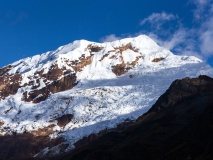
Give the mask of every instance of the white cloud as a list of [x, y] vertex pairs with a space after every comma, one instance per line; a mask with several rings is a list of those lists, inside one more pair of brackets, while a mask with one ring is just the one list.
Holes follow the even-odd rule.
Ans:
[[[184, 28], [179, 28], [179, 29], [174, 32], [175, 33], [169, 34], [168, 34], [169, 36], [165, 38], [167, 39], [163, 39], [155, 32], [156, 33], [152, 32], [147, 35], [149, 36], [156, 41], [159, 45], [164, 47], [170, 50], [176, 51], [176, 54], [182, 54], [186, 51], [183, 51], [187, 48], [188, 52], [194, 50], [194, 48], [193, 43], [190, 42], [190, 38], [189, 37], [191, 33], [190, 33], [191, 31]], [[189, 46], [191, 47], [187, 47], [187, 46], [191, 45]]]
[[165, 47], [171, 50], [172, 49], [173, 49], [178, 45], [185, 42], [187, 37], [187, 33], [185, 29], [180, 29], [178, 30], [173, 34], [169, 40], [163, 42], [165, 43], [163, 44], [164, 46]]
[[119, 37], [114, 34], [109, 34], [111, 35], [108, 35], [100, 39], [101, 42], [110, 42], [121, 39], [121, 37]]
[[201, 47], [201, 51], [205, 54], [209, 55], [213, 55], [213, 44], [212, 46], [213, 42], [212, 44], [213, 40], [213, 31], [207, 31], [203, 33], [201, 37], [202, 42]]
[[196, 5], [196, 10], [194, 10], [194, 15], [196, 20], [199, 20], [199, 23], [200, 25], [198, 29], [199, 43], [199, 47], [202, 54], [207, 57], [212, 56], [213, 56], [213, 44], [212, 46], [213, 38], [213, 1], [209, 0], [197, 0], [193, 3]]
[[170, 36], [165, 39], [167, 40], [160, 38], [157, 34], [153, 33], [149, 33], [148, 36], [150, 37], [160, 45], [172, 51], [173, 51], [173, 53], [180, 55], [195, 56], [203, 60], [207, 59], [206, 58], [203, 54], [200, 54], [197, 49], [197, 43], [198, 43], [195, 39], [197, 30], [183, 28], [179, 28], [179, 29], [175, 31], [176, 32], [170, 35]]
[[157, 25], [158, 27], [164, 23], [164, 22], [173, 20], [177, 18], [178, 18], [178, 17], [170, 13], [171, 14], [164, 12], [160, 12], [162, 13], [153, 13], [149, 16], [141, 21], [140, 24], [141, 25], [145, 25], [143, 24], [149, 23], [153, 25]]
[[[165, 12], [160, 12], [162, 13], [153, 13], [149, 16], [143, 20], [142, 20], [140, 24], [142, 25], [146, 23], [150, 24], [151, 26], [149, 27], [150, 31], [149, 32], [145, 31], [146, 34], [156, 41], [159, 45], [164, 47], [170, 50], [176, 50], [177, 52], [175, 53], [180, 54], [181, 54], [180, 51], [181, 49], [178, 49], [178, 47], [180, 48], [181, 44], [183, 47], [183, 43], [185, 43], [188, 36], [188, 32], [184, 27], [183, 28], [181, 23], [179, 23], [179, 19], [177, 15], [169, 14]], [[163, 24], [167, 22], [169, 22], [169, 26], [168, 24], [166, 29]], [[170, 23], [171, 20], [177, 20], [175, 21], [174, 21]]]
[[[176, 16], [173, 14], [169, 14], [165, 12], [157, 13], [153, 13], [149, 16], [140, 22], [141, 25], [150, 24], [149, 31], [141, 31], [147, 34], [152, 38], [160, 45], [172, 51], [177, 54], [188, 55], [194, 55], [202, 59], [206, 59], [209, 57], [213, 56], [213, 44], [212, 46], [213, 38], [213, 0], [188, 0], [191, 1], [195, 8], [193, 11], [194, 19], [196, 21], [191, 21], [192, 25], [197, 27], [186, 28], [181, 22], [178, 16]], [[167, 29], [163, 24], [165, 23], [168, 22]], [[174, 20], [171, 22], [169, 21]]]
[[200, 48], [202, 53], [207, 56], [212, 56], [213, 54], [213, 17], [212, 17], [207, 20], [209, 21], [207, 21], [201, 26], [200, 33]]
[[206, 8], [210, 6], [208, 5], [212, 2], [209, 2], [212, 0], [193, 0], [192, 2], [196, 7], [194, 11], [194, 18], [197, 20], [199, 20], [203, 18], [205, 11], [206, 13]]

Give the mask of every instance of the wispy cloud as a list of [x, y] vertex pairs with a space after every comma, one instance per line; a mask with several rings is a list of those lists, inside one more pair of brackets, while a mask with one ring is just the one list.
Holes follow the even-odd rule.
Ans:
[[140, 24], [140, 25], [144, 25], [144, 24], [148, 23], [152, 25], [156, 25], [155, 26], [158, 30], [161, 26], [163, 24], [168, 21], [174, 20], [178, 18], [179, 17], [170, 13], [162, 12], [160, 13], [153, 13], [149, 16], [141, 21]]
[[160, 44], [161, 42], [161, 45], [170, 50], [174, 49], [177, 46], [186, 41], [188, 35], [187, 34], [186, 30], [184, 28], [180, 28], [172, 34], [166, 39], [168, 40], [157, 40]]
[[[141, 21], [140, 24], [141, 25], [147, 25], [148, 23], [148, 27], [144, 30], [141, 32], [147, 34], [153, 39], [160, 45], [170, 50], [176, 50], [176, 51], [178, 54], [182, 54], [182, 50], [181, 53], [180, 52], [180, 47], [185, 43], [188, 36], [188, 32], [186, 30], [182, 25], [179, 20], [179, 18], [178, 16], [171, 13], [162, 12], [160, 13], [153, 13], [149, 16]], [[168, 25], [163, 25], [166, 24]]]
[[[150, 30], [143, 30], [143, 33], [147, 34], [152, 38], [159, 44], [176, 53], [176, 54], [193, 55], [203, 59], [207, 59], [209, 57], [213, 56], [213, 44], [212, 46], [213, 38], [213, 1], [209, 0], [196, 0], [192, 1], [190, 0], [191, 4], [193, 4], [195, 9], [193, 10], [194, 20], [190, 23], [195, 24], [196, 27], [188, 28], [182, 26], [184, 26], [178, 16], [173, 14], [164, 12], [158, 13], [154, 13], [149, 16], [141, 21], [139, 25], [150, 24]], [[167, 28], [161, 24], [167, 23], [171, 24], [170, 28]]]
[[196, 49], [196, 42], [193, 29], [188, 29], [183, 27], [179, 27], [178, 29], [171, 33], [172, 32], [167, 33], [167, 36], [162, 38], [162, 36], [156, 32], [155, 31], [147, 33], [148, 35], [149, 36], [156, 41], [159, 45], [164, 47], [172, 51], [177, 54], [184, 55], [195, 55], [200, 58], [202, 57], [197, 55], [199, 54], [198, 53]]
[[[199, 20], [203, 18], [205, 11], [206, 13], [206, 8], [210, 6], [209, 5], [211, 2], [211, 0], [191, 0], [191, 4], [192, 2], [195, 6], [194, 13], [194, 18], [197, 20]], [[207, 12], [208, 14], [208, 11]]]
[[209, 19], [201, 26], [199, 34], [200, 34], [200, 48], [202, 52], [203, 53], [208, 56], [209, 55], [213, 55], [213, 44], [212, 46], [213, 42], [212, 44], [213, 40], [213, 17], [209, 17]]
[[110, 42], [121, 39], [121, 37], [119, 37], [114, 34], [109, 34], [111, 35], [108, 35], [100, 39], [101, 42]]
[[[194, 11], [195, 15], [199, 10], [199, 13], [202, 13], [201, 16], [200, 15], [199, 20], [200, 26], [198, 32], [200, 38], [199, 39], [200, 43], [199, 47], [200, 46], [201, 53], [205, 55], [206, 56], [213, 56], [213, 44], [212, 46], [213, 38], [213, 2], [209, 0], [205, 0], [202, 2], [201, 3], [197, 0], [195, 3], [195, 4], [197, 7], [198, 8]], [[203, 11], [201, 12], [201, 8], [202, 6]], [[195, 18], [197, 19], [196, 15]]]

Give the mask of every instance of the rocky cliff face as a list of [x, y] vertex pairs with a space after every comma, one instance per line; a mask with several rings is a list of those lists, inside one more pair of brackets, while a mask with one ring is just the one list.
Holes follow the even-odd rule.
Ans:
[[140, 117], [124, 131], [120, 132], [118, 131], [107, 133], [94, 141], [82, 149], [77, 150], [70, 155], [65, 157], [64, 159], [86, 160], [109, 160], [120, 160], [118, 159], [127, 160], [158, 160], [181, 159], [186, 160], [191, 159], [195, 160], [206, 159], [213, 159], [213, 149], [212, 145], [213, 141], [213, 130], [212, 126], [213, 122], [213, 79], [206, 76], [199, 76], [201, 77], [191, 79], [189, 78], [174, 81], [167, 91], [163, 94], [151, 108], [149, 111]]
[[[36, 139], [40, 137], [44, 137], [50, 141], [50, 143], [41, 144], [36, 153], [32, 152], [30, 155], [41, 158], [62, 152], [67, 152], [84, 144], [82, 138], [90, 136], [92, 140], [109, 130], [124, 122], [136, 120], [139, 116], [147, 111], [175, 79], [186, 77], [194, 77], [200, 75], [213, 75], [213, 69], [194, 56], [181, 56], [175, 55], [166, 49], [159, 46], [151, 39], [144, 35], [133, 38], [129, 38], [107, 43], [97, 43], [84, 40], [76, 41], [52, 51], [26, 58], [13, 63], [0, 69], [0, 134], [2, 139], [7, 138], [11, 139], [21, 137], [29, 134]], [[63, 138], [59, 145], [51, 142]], [[158, 108], [160, 109], [174, 102], [169, 102], [165, 105]], [[7, 160], [11, 156], [8, 153]], [[45, 144], [54, 144], [49, 146]]]

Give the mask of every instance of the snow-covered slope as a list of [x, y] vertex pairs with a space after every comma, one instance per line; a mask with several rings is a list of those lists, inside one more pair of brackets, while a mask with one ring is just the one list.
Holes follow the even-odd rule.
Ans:
[[[144, 35], [136, 37], [124, 39], [106, 43], [97, 43], [84, 40], [76, 41], [70, 44], [60, 47], [55, 51], [49, 52], [24, 59], [18, 61], [1, 69], [0, 72], [0, 120], [1, 126], [0, 131], [1, 135], [16, 133], [30, 132], [36, 136], [41, 135], [48, 135], [52, 138], [63, 137], [69, 145], [66, 149], [68, 150], [74, 148], [74, 143], [84, 137], [102, 130], [112, 128], [127, 119], [135, 119], [149, 109], [157, 99], [169, 86], [175, 79], [186, 77], [195, 77], [201, 75], [206, 75], [213, 76], [213, 69], [204, 63], [198, 58], [190, 56], [176, 56], [166, 49], [159, 46], [151, 39]], [[43, 152], [48, 152], [46, 148]]]

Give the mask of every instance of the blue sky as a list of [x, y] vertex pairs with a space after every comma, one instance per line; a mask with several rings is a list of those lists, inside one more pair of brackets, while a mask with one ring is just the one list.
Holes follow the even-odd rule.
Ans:
[[213, 66], [213, 0], [181, 0], [177, 1], [165, 0], [101, 0], [59, 0], [1, 0], [0, 5], [0, 68], [17, 60], [45, 52], [50, 50], [54, 50], [58, 47], [79, 39], [86, 39], [92, 41], [100, 42], [136, 36], [140, 34], [146, 34], [155, 40], [159, 44], [171, 50], [176, 54], [187, 55], [194, 55], [205, 60], [209, 64]]

